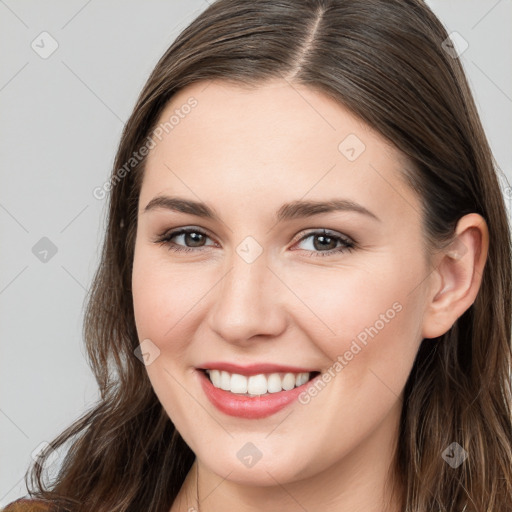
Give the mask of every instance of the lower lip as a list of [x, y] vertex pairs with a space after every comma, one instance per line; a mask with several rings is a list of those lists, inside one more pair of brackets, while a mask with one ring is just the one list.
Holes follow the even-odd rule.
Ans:
[[207, 375], [202, 371], [198, 370], [200, 380], [203, 389], [207, 397], [214, 406], [222, 412], [228, 415], [249, 419], [258, 419], [267, 417], [276, 413], [295, 401], [298, 397], [315, 379], [313, 379], [298, 387], [285, 391], [256, 396], [250, 396], [233, 393], [214, 387]]

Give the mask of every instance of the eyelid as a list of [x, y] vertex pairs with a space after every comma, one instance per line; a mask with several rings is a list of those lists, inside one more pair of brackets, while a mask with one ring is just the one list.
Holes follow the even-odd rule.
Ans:
[[[335, 236], [340, 238], [347, 242], [354, 243], [356, 242], [350, 237], [334, 230], [326, 228], [310, 228], [307, 230], [303, 230], [293, 237], [292, 244], [302, 240], [310, 235], [321, 233], [327, 236]], [[186, 226], [167, 229], [157, 235], [156, 239], [161, 239], [171, 235], [176, 236], [185, 232], [196, 231], [215, 241], [215, 237], [211, 235], [208, 230], [192, 225], [188, 225]]]
[[292, 242], [295, 243], [301, 241], [309, 236], [316, 234], [322, 234], [328, 236], [336, 237], [341, 239], [346, 242], [355, 244], [355, 241], [350, 237], [334, 230], [326, 228], [312, 228], [305, 231], [300, 232], [293, 238]]
[[189, 232], [196, 232], [204, 235], [209, 238], [213, 241], [215, 241], [215, 237], [211, 235], [209, 231], [203, 228], [197, 226], [191, 225], [186, 226], [178, 227], [167, 229], [162, 232], [155, 237], [154, 240], [156, 242], [163, 239], [177, 236]]
[[[196, 226], [190, 225], [180, 227], [172, 228], [165, 231], [152, 241], [158, 244], [167, 245], [170, 250], [192, 252], [197, 252], [214, 245], [218, 245], [214, 237], [211, 236], [208, 230]], [[358, 247], [357, 242], [352, 238], [337, 231], [326, 228], [311, 228], [305, 231], [302, 231], [293, 237], [292, 244], [294, 245], [316, 235], [317, 236], [322, 235], [339, 240], [344, 246], [324, 251], [313, 251], [305, 249], [297, 249], [311, 254], [309, 256], [327, 256], [352, 250]], [[170, 239], [190, 232], [199, 233], [212, 240], [214, 244], [195, 247], [189, 247], [171, 242]]]

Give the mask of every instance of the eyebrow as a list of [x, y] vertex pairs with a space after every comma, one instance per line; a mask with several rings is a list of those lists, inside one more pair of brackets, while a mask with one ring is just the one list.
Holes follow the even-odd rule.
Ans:
[[[308, 217], [323, 213], [338, 211], [350, 211], [365, 215], [375, 220], [380, 221], [381, 219], [368, 209], [359, 204], [347, 199], [333, 199], [326, 201], [306, 201], [298, 200], [283, 204], [276, 213], [274, 221], [279, 222]], [[157, 196], [150, 201], [144, 209], [143, 213], [157, 209], [164, 209], [193, 215], [213, 220], [220, 221], [220, 217], [213, 208], [204, 203], [192, 200], [177, 197], [167, 196]]]

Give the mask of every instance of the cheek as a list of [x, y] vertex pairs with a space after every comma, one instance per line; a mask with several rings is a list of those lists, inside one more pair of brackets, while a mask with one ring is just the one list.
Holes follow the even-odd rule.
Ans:
[[[179, 429], [187, 431], [192, 427], [186, 422], [193, 403], [183, 390], [184, 383], [188, 381], [187, 369], [188, 365], [187, 351], [191, 334], [186, 332], [188, 323], [194, 311], [193, 307], [205, 293], [198, 288], [200, 280], [176, 267], [172, 268], [165, 264], [164, 258], [145, 248], [136, 246], [133, 268], [132, 282], [134, 313], [137, 332], [140, 341], [148, 339], [158, 348], [159, 354], [146, 368], [147, 373], [156, 394], [167, 413]], [[195, 411], [198, 416], [201, 411]]]
[[417, 284], [419, 272], [415, 275], [413, 268], [409, 274], [401, 272], [399, 266], [389, 265], [381, 272], [357, 272], [353, 269], [340, 270], [338, 280], [319, 277], [301, 283], [301, 290], [297, 290], [297, 294], [305, 293], [305, 301], [318, 317], [301, 318], [301, 327], [315, 344], [330, 360], [329, 367], [325, 369], [325, 384], [319, 384], [316, 389], [310, 389], [299, 399], [306, 412], [304, 419], [317, 434], [311, 441], [315, 452], [321, 455], [323, 465], [343, 456], [350, 447], [357, 445], [381, 424], [391, 411], [398, 415], [401, 403], [399, 399], [411, 370], [421, 337], [421, 295], [418, 289], [411, 294]]
[[333, 269], [319, 269], [302, 275], [300, 279], [290, 275], [286, 277], [287, 282], [295, 282], [294, 291], [308, 308], [307, 314], [295, 316], [295, 320], [327, 356], [333, 361], [348, 351], [347, 358], [366, 352], [373, 340], [384, 340], [388, 348], [399, 349], [399, 345], [414, 342], [421, 320], [421, 302], [419, 295], [414, 291], [420, 281], [421, 269], [421, 262], [406, 264], [395, 257], [382, 258], [378, 265]]
[[[171, 266], [165, 263], [165, 257], [152, 255], [142, 249], [135, 253], [132, 278], [133, 300], [136, 326], [140, 339], [149, 338], [162, 349], [166, 348], [164, 340], [174, 339], [178, 344], [183, 338], [183, 329], [190, 320], [194, 313], [194, 308], [198, 305], [208, 289], [208, 283], [201, 272], [189, 272], [179, 265]], [[179, 338], [175, 335], [178, 330], [181, 332]], [[174, 350], [179, 348], [173, 343]]]
[[[301, 283], [297, 293], [316, 315], [299, 318], [300, 327], [329, 359], [325, 385], [309, 391], [302, 399], [301, 404], [312, 404], [312, 410], [322, 406], [323, 413], [327, 418], [323, 435], [330, 438], [333, 432], [344, 431], [348, 438], [357, 443], [362, 433], [367, 432], [382, 420], [396, 403], [409, 376], [421, 339], [422, 296], [418, 284], [421, 273], [421, 261], [407, 265], [398, 258], [389, 257], [376, 267], [344, 268], [321, 275], [317, 272], [313, 279], [295, 280]], [[352, 411], [348, 417], [339, 411]], [[336, 443], [335, 434], [331, 442]]]

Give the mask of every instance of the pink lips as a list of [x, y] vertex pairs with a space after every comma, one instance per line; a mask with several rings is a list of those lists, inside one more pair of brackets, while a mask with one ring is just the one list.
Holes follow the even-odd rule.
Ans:
[[[203, 370], [198, 370], [201, 385], [207, 397], [216, 408], [227, 415], [250, 419], [257, 419], [264, 418], [276, 413], [295, 401], [300, 394], [312, 383], [313, 379], [298, 387], [285, 391], [257, 396], [251, 396], [233, 393], [215, 387]], [[202, 364], [200, 369], [216, 369], [248, 376], [266, 373], [302, 373], [315, 371], [310, 369], [270, 364], [255, 364], [244, 366], [220, 362]]]

